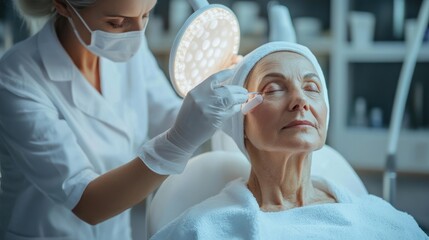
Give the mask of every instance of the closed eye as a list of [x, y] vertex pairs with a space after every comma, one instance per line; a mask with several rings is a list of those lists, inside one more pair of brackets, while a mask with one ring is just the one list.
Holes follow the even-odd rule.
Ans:
[[[118, 18], [113, 18], [108, 21], [107, 23], [114, 29], [127, 27], [127, 26], [132, 20], [132, 18], [126, 17], [116, 17]], [[146, 21], [147, 21], [150, 15], [150, 12], [148, 12], [142, 16], [141, 21], [145, 22]]]
[[264, 91], [263, 94], [267, 95], [271, 95], [285, 91], [283, 89], [279, 89], [277, 90]]
[[316, 82], [310, 81], [309, 82], [305, 82], [303, 87], [305, 91], [315, 92], [319, 93], [320, 92], [320, 88], [319, 88], [318, 84], [314, 83]]
[[108, 23], [111, 27], [116, 29], [117, 28], [121, 28], [124, 26], [122, 25], [124, 24], [120, 23], [121, 24], [113, 22], [108, 22]]
[[308, 73], [304, 75], [303, 80], [304, 78], [303, 85], [303, 89], [306, 91], [316, 92], [320, 93], [321, 90], [320, 85], [320, 79], [318, 75], [314, 73]]
[[123, 27], [124, 23], [126, 20], [126, 18], [124, 17], [114, 17], [116, 18], [112, 18], [108, 19], [107, 23], [113, 28], [119, 28]]
[[285, 87], [281, 84], [276, 82], [271, 82], [264, 87], [262, 91], [263, 95], [276, 95], [284, 92], [285, 91]]

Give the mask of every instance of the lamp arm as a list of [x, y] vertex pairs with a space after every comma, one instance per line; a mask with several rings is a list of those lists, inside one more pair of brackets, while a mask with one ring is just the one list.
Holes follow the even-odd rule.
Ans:
[[393, 204], [394, 202], [396, 187], [396, 159], [395, 155], [397, 150], [399, 136], [405, 109], [405, 106], [409, 91], [410, 85], [415, 67], [419, 51], [422, 44], [423, 35], [429, 19], [429, 0], [425, 0], [422, 4], [418, 16], [416, 33], [412, 42], [407, 49], [404, 62], [402, 66], [393, 106], [392, 117], [389, 128], [387, 152], [387, 156], [383, 181], [383, 198]]
[[201, 8], [210, 4], [208, 2], [207, 0], [188, 0], [188, 1], [194, 10], [195, 11], [196, 11]]

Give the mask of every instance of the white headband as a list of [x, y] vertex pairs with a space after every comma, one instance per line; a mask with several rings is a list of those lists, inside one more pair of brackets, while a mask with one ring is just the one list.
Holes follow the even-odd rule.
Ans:
[[[235, 72], [233, 77], [227, 84], [243, 86], [250, 72], [257, 63], [264, 57], [274, 52], [283, 51], [295, 52], [307, 58], [313, 65], [320, 79], [323, 90], [325, 100], [327, 107], [327, 116], [326, 127], [329, 123], [329, 105], [327, 88], [324, 76], [320, 66], [316, 58], [310, 50], [306, 47], [295, 43], [287, 42], [269, 42], [269, 43], [262, 45], [245, 56], [241, 62], [235, 67]], [[241, 151], [248, 157], [247, 151], [244, 144], [244, 131], [243, 124], [244, 118], [242, 113], [238, 112], [230, 119], [223, 124], [223, 131], [232, 137]]]

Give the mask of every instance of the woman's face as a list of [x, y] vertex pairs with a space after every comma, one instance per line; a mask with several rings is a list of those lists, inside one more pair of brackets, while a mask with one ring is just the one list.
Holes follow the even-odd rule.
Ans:
[[[92, 31], [97, 30], [101, 30], [107, 32], [118, 33], [142, 30], [148, 21], [149, 13], [153, 8], [157, 1], [153, 0], [97, 0], [94, 5], [81, 9], [75, 8]], [[65, 1], [68, 11], [68, 13], [85, 42], [89, 43], [90, 38], [90, 34], [76, 14]]]
[[262, 93], [263, 101], [260, 105], [247, 114], [244, 121], [244, 126], [246, 147], [249, 148], [249, 143], [255, 148], [262, 151], [279, 152], [307, 152], [316, 150], [322, 147], [326, 139], [326, 130], [327, 108], [324, 98], [321, 82], [317, 73], [311, 62], [301, 55], [293, 52], [275, 52], [265, 57], [258, 62], [248, 77], [247, 82], [247, 89], [251, 92], [256, 91]]

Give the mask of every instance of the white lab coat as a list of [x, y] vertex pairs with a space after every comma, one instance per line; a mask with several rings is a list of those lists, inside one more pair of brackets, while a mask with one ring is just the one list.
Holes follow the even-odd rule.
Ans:
[[87, 184], [96, 177], [135, 158], [138, 147], [148, 138], [165, 131], [174, 121], [181, 102], [169, 84], [148, 47], [145, 40], [136, 56], [126, 63], [116, 63], [101, 58], [100, 67], [102, 96], [98, 93], [80, 73], [58, 41], [52, 18], [38, 34], [18, 44], [3, 56], [0, 62], [0, 162], [2, 173], [0, 197], [0, 238], [11, 239], [131, 239], [129, 210], [94, 227], [78, 219], [71, 211], [78, 202]]

